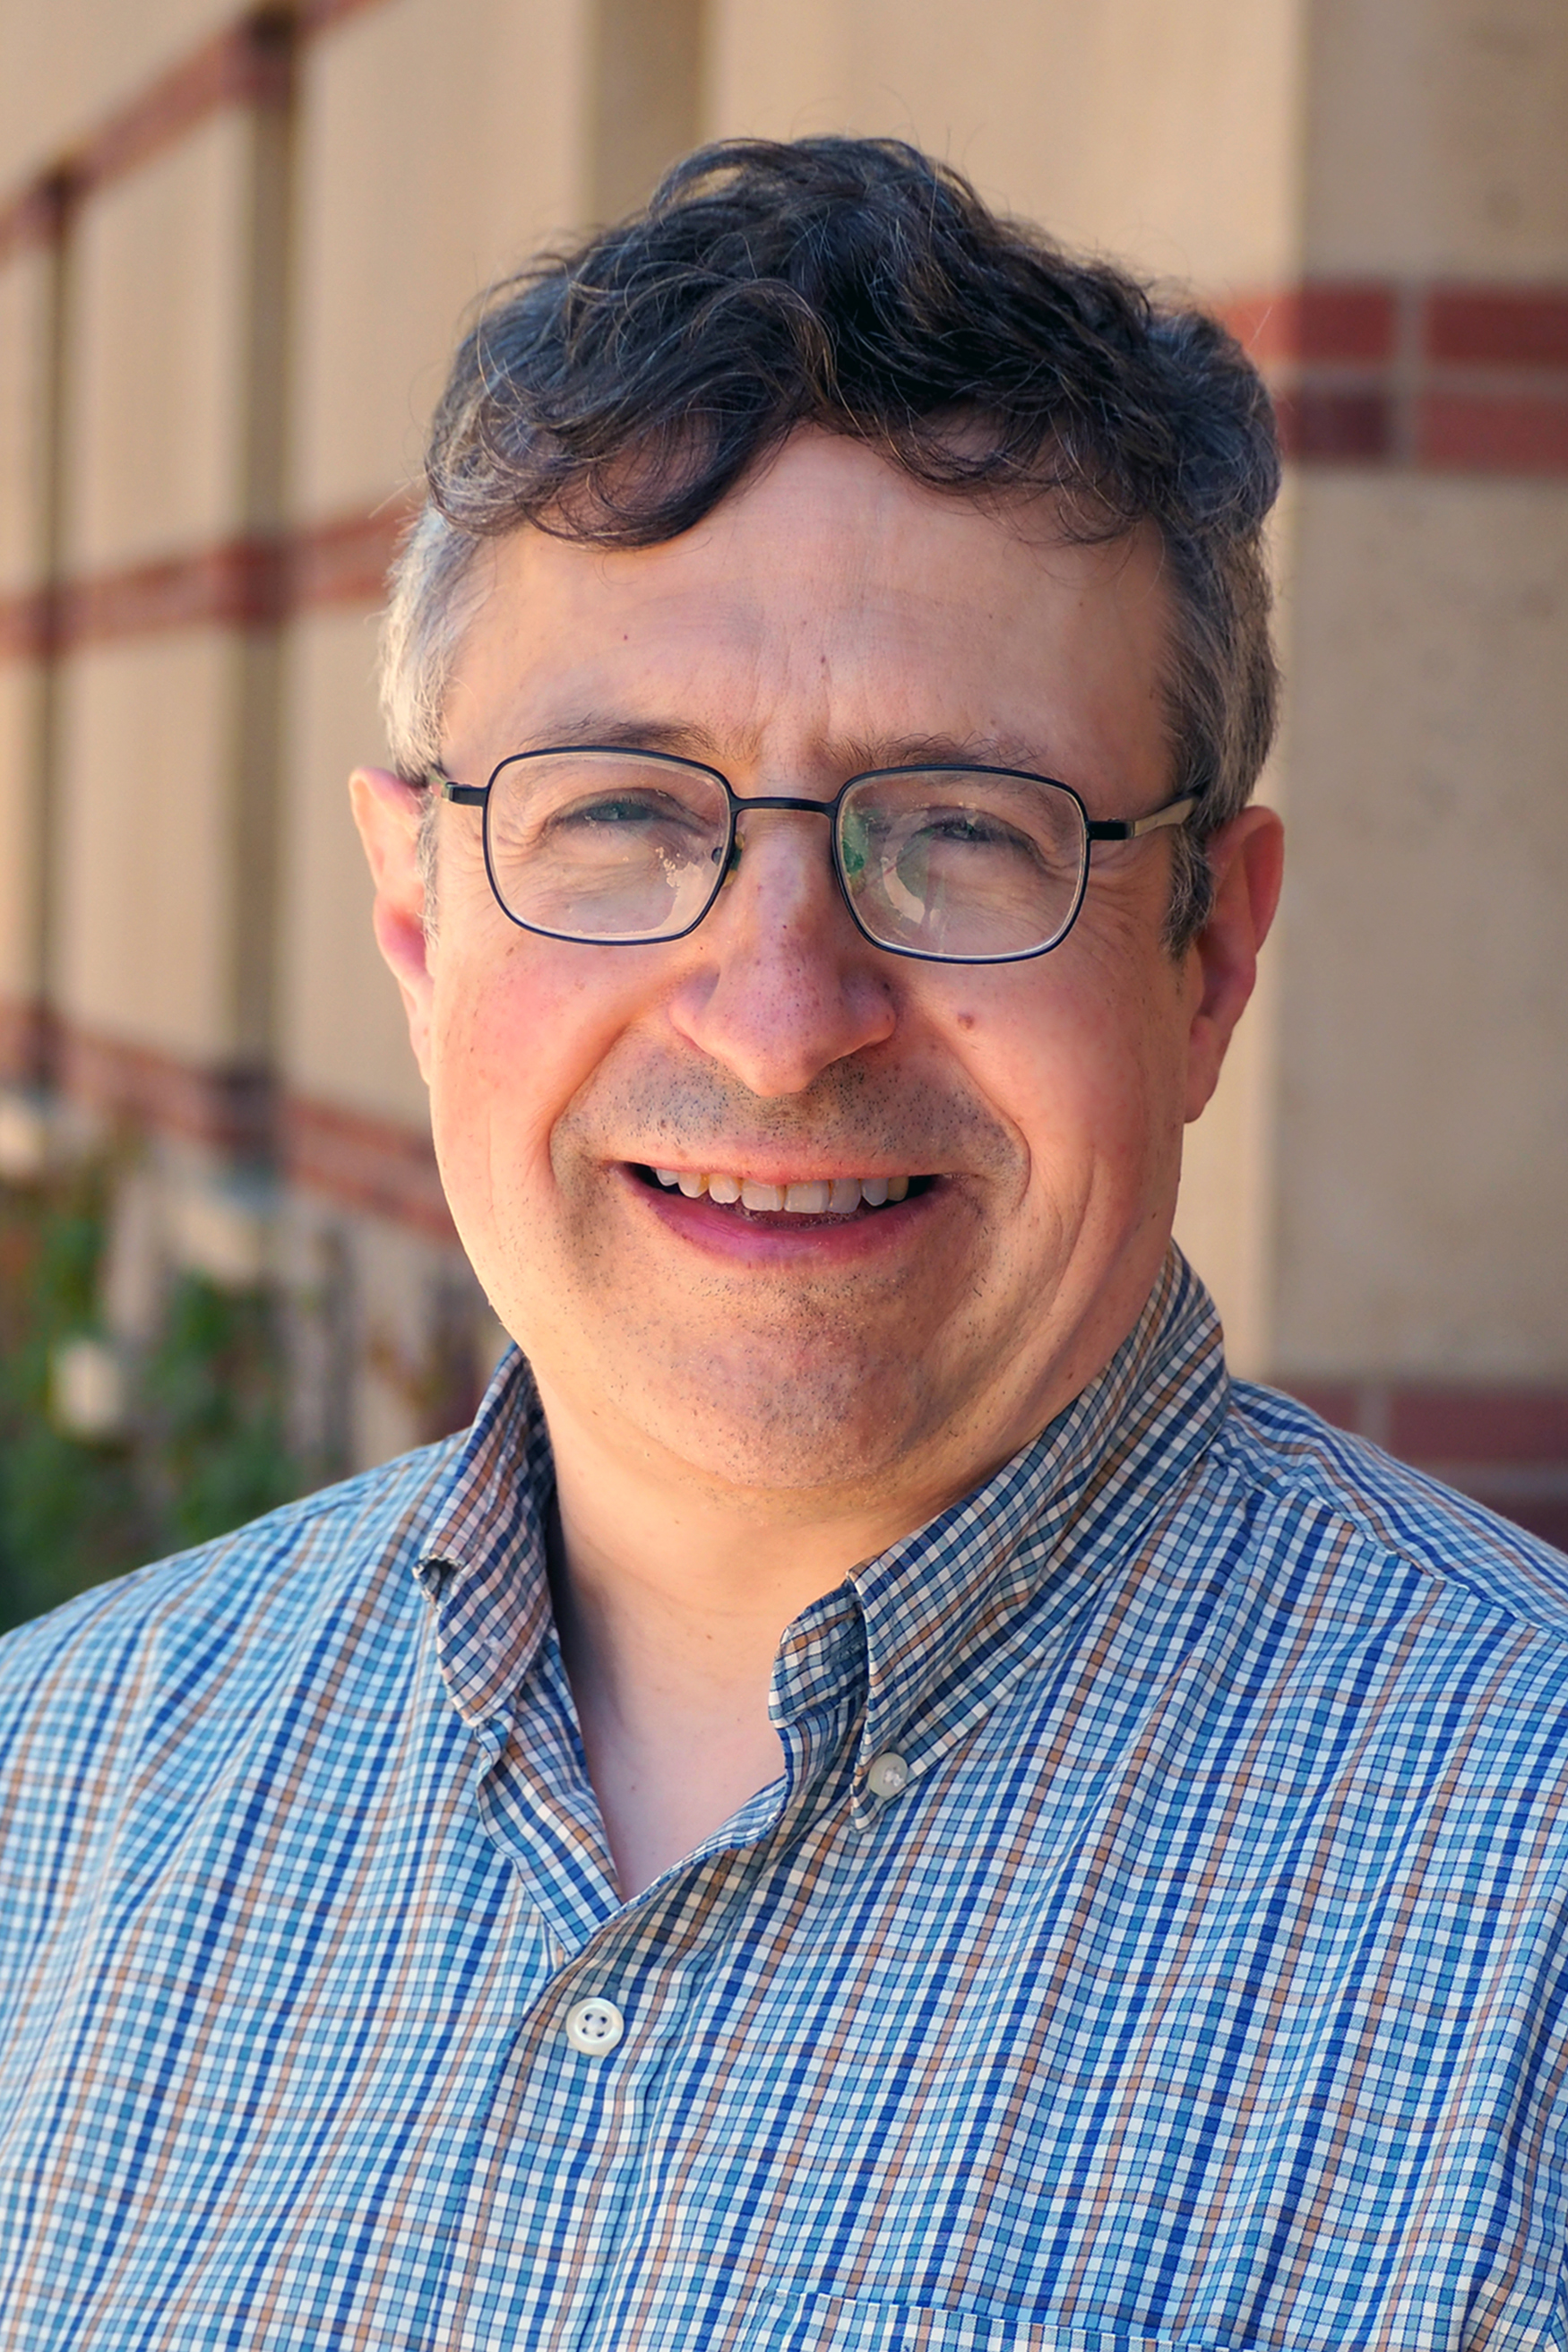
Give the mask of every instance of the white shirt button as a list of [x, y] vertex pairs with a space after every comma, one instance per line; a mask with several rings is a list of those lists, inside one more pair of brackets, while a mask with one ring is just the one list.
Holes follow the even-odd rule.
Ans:
[[883, 1800], [892, 1799], [902, 1793], [910, 1785], [910, 1769], [904, 1758], [895, 1752], [888, 1751], [877, 1757], [868, 1768], [867, 1784], [873, 1795]]
[[574, 2005], [568, 2013], [564, 2026], [567, 2039], [574, 2049], [592, 2057], [604, 2057], [620, 2042], [626, 2031], [623, 2013], [613, 2002], [601, 1997], [592, 1997]]

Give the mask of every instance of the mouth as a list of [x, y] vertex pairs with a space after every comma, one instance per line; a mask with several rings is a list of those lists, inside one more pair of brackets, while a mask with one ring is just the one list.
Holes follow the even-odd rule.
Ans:
[[931, 1191], [940, 1180], [931, 1174], [834, 1175], [773, 1181], [758, 1179], [740, 1171], [692, 1171], [631, 1164], [631, 1174], [645, 1186], [695, 1201], [702, 1200], [744, 1223], [800, 1230], [805, 1222], [840, 1226], [876, 1216]]

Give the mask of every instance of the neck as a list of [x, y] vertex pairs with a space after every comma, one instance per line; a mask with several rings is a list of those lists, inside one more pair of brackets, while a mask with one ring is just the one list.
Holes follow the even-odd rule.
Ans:
[[781, 1771], [782, 1753], [767, 1711], [772, 1669], [784, 1628], [856, 1568], [922, 1526], [1007, 1460], [1101, 1369], [1135, 1319], [1149, 1282], [1115, 1325], [1101, 1309], [1057, 1356], [1051, 1379], [1013, 1399], [984, 1431], [955, 1426], [916, 1450], [896, 1482], [873, 1491], [742, 1489], [706, 1476], [618, 1416], [584, 1409], [574, 1388], [535, 1370], [554, 1456], [558, 1493], [552, 1574], [557, 1620], [586, 1754], [621, 1891], [628, 1899], [703, 1840]]
[[552, 1577], [557, 1619], [589, 1766], [622, 1893], [628, 1900], [780, 1773], [783, 1755], [767, 1711], [773, 1665], [784, 1629], [810, 1604], [842, 1583], [849, 1571], [919, 1527], [974, 1479], [967, 1473], [953, 1490], [910, 1488], [895, 1496], [828, 1496], [797, 1501], [703, 1485], [687, 1465], [616, 1442], [541, 1383], [558, 1480]]

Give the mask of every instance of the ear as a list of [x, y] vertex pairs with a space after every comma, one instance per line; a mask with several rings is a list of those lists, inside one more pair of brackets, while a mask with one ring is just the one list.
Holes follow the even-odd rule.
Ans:
[[1198, 993], [1189, 1029], [1185, 1120], [1197, 1118], [1212, 1097], [1230, 1039], [1256, 984], [1258, 954], [1271, 925], [1279, 895], [1283, 865], [1283, 826], [1277, 814], [1264, 807], [1250, 807], [1216, 833], [1205, 845], [1215, 885], [1211, 916], [1187, 953], [1195, 963]]
[[426, 793], [384, 770], [361, 767], [351, 776], [349, 788], [353, 814], [374, 882], [374, 928], [380, 951], [397, 982], [404, 1002], [414, 1055], [427, 1083], [432, 975], [424, 925], [425, 899], [418, 865], [417, 845]]

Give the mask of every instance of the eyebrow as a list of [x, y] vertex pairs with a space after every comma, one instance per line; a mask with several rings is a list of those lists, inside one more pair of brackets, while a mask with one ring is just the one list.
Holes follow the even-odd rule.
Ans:
[[[845, 777], [879, 769], [942, 765], [1001, 767], [1049, 777], [1053, 772], [1037, 744], [1002, 730], [983, 730], [960, 735], [932, 734], [844, 739], [837, 746], [838, 757], [829, 764]], [[694, 722], [635, 716], [589, 709], [555, 722], [522, 750], [601, 745], [606, 748], [665, 752], [723, 771], [722, 748], [708, 730]]]

